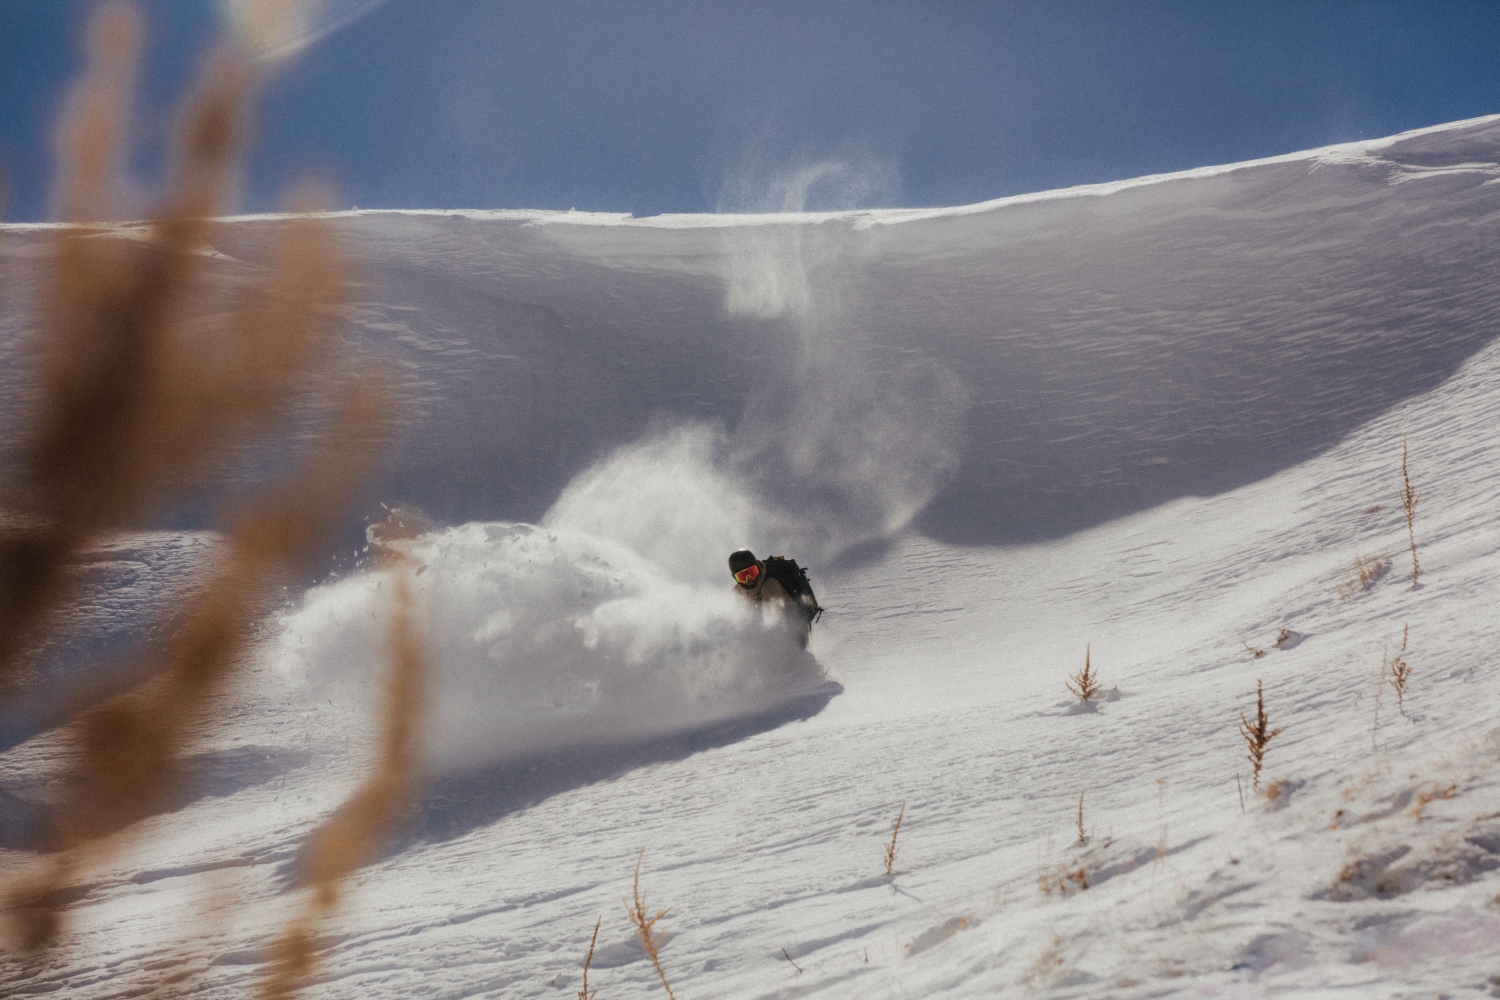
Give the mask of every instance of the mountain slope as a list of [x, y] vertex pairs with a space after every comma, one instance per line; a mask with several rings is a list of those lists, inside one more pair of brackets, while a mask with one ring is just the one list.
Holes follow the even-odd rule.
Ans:
[[[984, 995], [1030, 988], [1043, 996], [1486, 995], [1500, 923], [1494, 598], [1500, 539], [1492, 527], [1500, 366], [1491, 289], [1500, 201], [1500, 118], [1375, 143], [958, 210], [782, 218], [582, 219], [543, 213], [358, 213], [339, 222], [367, 269], [369, 300], [351, 308], [357, 349], [402, 362], [415, 414], [383, 495], [421, 505], [442, 525], [416, 543], [438, 670], [429, 729], [434, 772], [421, 815], [358, 885], [323, 939], [313, 996], [574, 996], [594, 919], [604, 916], [589, 983], [610, 998], [660, 989], [620, 910], [638, 855], [649, 905], [671, 907], [662, 962], [680, 997]], [[356, 781], [365, 753], [381, 571], [360, 567], [286, 606], [235, 704], [234, 725], [202, 750], [197, 799], [142, 824], [130, 848], [90, 874], [57, 960], [40, 973], [5, 959], [5, 989], [104, 997], [173, 983], [200, 996], [243, 996], [260, 982], [269, 943], [295, 910], [298, 843]], [[790, 637], [728, 598], [723, 555], [744, 542], [806, 558], [827, 613], [805, 657]], [[0, 788], [40, 798], [60, 744], [46, 733], [0, 755]], [[1236, 726], [1260, 682], [1277, 736], [1256, 793]], [[1403, 438], [1417, 488], [1422, 585], [1412, 589], [1399, 495]], [[225, 274], [253, 259], [271, 218], [224, 223]], [[1088, 647], [1111, 695], [1081, 712], [1062, 687]], [[1400, 711], [1379, 671], [1404, 638], [1413, 676]], [[1341, 596], [1341, 573], [1357, 555], [1390, 561], [1372, 587]], [[0, 245], [23, 261], [47, 231], [11, 226]], [[883, 875], [882, 853], [904, 802], [894, 874]]]

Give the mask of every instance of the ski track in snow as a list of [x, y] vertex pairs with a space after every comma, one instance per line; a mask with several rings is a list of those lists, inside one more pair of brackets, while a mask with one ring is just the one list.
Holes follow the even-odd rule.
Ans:
[[[1495, 323], [1500, 122], [1488, 119], [1376, 143], [949, 213], [869, 213], [798, 220], [626, 221], [360, 213], [347, 230], [391, 299], [350, 313], [364, 344], [404, 345], [419, 418], [388, 488], [432, 480], [415, 498], [442, 521], [484, 520], [422, 539], [444, 616], [437, 722], [453, 727], [488, 682], [512, 684], [491, 725], [473, 724], [434, 780], [422, 822], [360, 876], [322, 944], [312, 997], [572, 997], [595, 918], [604, 915], [590, 980], [603, 997], [649, 996], [660, 988], [621, 911], [638, 850], [648, 905], [670, 908], [663, 961], [679, 996], [1407, 997], [1500, 995], [1500, 736], [1495, 726], [1500, 467], [1500, 344]], [[265, 948], [294, 912], [297, 845], [358, 780], [370, 727], [361, 699], [339, 694], [371, 640], [323, 613], [372, 613], [377, 574], [361, 569], [287, 607], [235, 703], [233, 724], [195, 759], [201, 778], [176, 810], [140, 824], [128, 848], [86, 875], [61, 950], [41, 971], [0, 959], [5, 994], [138, 995], [167, 984], [206, 997], [247, 996], [264, 975]], [[827, 613], [808, 659], [723, 598], [722, 553], [740, 539], [817, 553], [813, 574]], [[622, 675], [610, 635], [663, 675], [743, 644], [764, 642], [724, 675], [732, 699], [702, 718], [671, 698], [636, 728], [551, 743], [549, 719], [515, 706], [537, 684], [550, 708], [618, 725], [644, 717], [639, 704], [595, 699]], [[62, 741], [42, 733], [0, 754], [0, 806], [45, 799]], [[1253, 792], [1236, 726], [1261, 680], [1275, 726], [1263, 783], [1283, 782], [1274, 802]], [[169, 586], [174, 556], [211, 540], [175, 534], [121, 545], [117, 565]], [[788, 439], [756, 408], [760, 397], [867, 436]], [[1409, 439], [1423, 577], [1413, 590], [1399, 495], [1401, 439]], [[1062, 686], [1088, 645], [1110, 698], [1078, 713]], [[1377, 674], [1407, 625], [1412, 676], [1403, 715]], [[1367, 591], [1342, 599], [1339, 573], [1357, 555], [1389, 556], [1391, 569]], [[761, 679], [784, 671], [827, 706], [785, 710]], [[147, 598], [121, 591], [90, 618], [125, 632]], [[268, 219], [228, 225], [229, 260], [248, 259]], [[47, 230], [10, 226], [0, 247], [21, 261]], [[547, 632], [551, 621], [590, 622], [610, 606], [615, 632]], [[687, 607], [655, 619], [629, 602], [661, 592]], [[531, 600], [512, 578], [549, 573], [558, 595]], [[766, 469], [791, 477], [796, 505], [764, 496]], [[882, 850], [905, 802], [894, 875], [882, 874]], [[487, 378], [512, 366], [500, 389], [537, 385], [495, 404]], [[600, 347], [610, 302], [623, 311], [610, 350]], [[517, 644], [557, 642], [531, 666]], [[728, 386], [761, 369], [760, 396]], [[526, 556], [495, 554], [516, 538], [536, 543]], [[662, 505], [683, 491], [693, 502], [675, 518]], [[0, 865], [17, 870], [28, 854], [5, 847]], [[504, 296], [464, 299], [491, 278]], [[487, 301], [503, 314], [469, 329]], [[1088, 842], [1074, 830], [1080, 791]]]

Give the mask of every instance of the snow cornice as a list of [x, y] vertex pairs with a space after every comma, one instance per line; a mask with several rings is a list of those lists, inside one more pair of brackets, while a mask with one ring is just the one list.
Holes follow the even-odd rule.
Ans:
[[[1500, 122], [1500, 113], [1420, 128], [1377, 139], [1352, 141], [1267, 157], [1118, 180], [1012, 195], [967, 205], [923, 208], [871, 208], [818, 212], [735, 213], [672, 213], [638, 218], [629, 213], [531, 209], [354, 209], [303, 214], [318, 218], [347, 219], [383, 216], [437, 217], [484, 221], [517, 221], [535, 225], [623, 226], [673, 229], [815, 224], [839, 220], [852, 221], [858, 228], [984, 213], [1018, 206], [1080, 198], [1102, 197], [1133, 189], [1179, 181], [1210, 178], [1252, 168], [1296, 162], [1348, 164], [1376, 159], [1376, 155], [1405, 140]], [[50, 222], [0, 223], [0, 232], [79, 228], [132, 228], [148, 224], [142, 221], [79, 224]], [[277, 222], [303, 216], [298, 213], [251, 213], [217, 218], [220, 223]], [[1439, 170], [1494, 168], [1494, 164], [1457, 165]]]

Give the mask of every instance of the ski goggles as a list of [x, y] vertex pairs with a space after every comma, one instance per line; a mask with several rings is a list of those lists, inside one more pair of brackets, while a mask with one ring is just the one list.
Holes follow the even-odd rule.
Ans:
[[742, 570], [734, 574], [735, 580], [740, 584], [748, 587], [753, 585], [760, 573], [760, 567], [755, 564], [751, 564]]

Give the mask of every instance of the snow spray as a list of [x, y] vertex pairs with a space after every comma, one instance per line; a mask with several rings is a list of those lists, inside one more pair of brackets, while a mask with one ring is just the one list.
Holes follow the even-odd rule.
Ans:
[[[613, 748], [762, 713], [830, 686], [819, 664], [799, 643], [788, 621], [741, 600], [724, 582], [684, 581], [623, 543], [568, 527], [476, 523], [428, 534], [411, 542], [407, 554], [423, 568], [415, 582], [419, 604], [426, 609], [435, 674], [428, 731], [433, 766], [437, 771], [542, 758], [555, 752]], [[271, 665], [297, 686], [309, 686], [316, 697], [358, 702], [368, 696], [370, 664], [376, 662], [383, 636], [379, 593], [390, 585], [383, 572], [369, 571], [314, 589], [282, 621], [282, 631], [269, 650]]]

